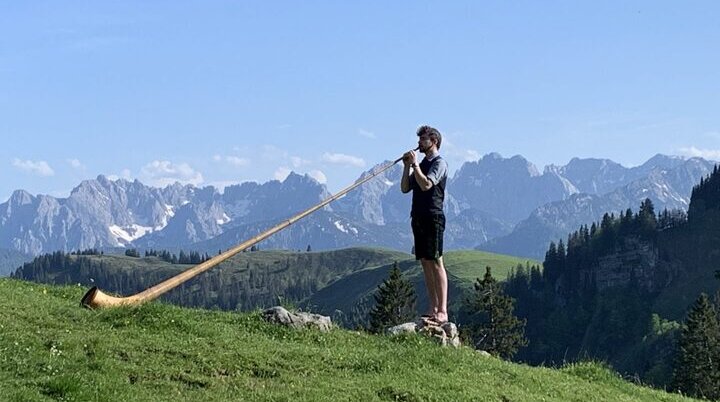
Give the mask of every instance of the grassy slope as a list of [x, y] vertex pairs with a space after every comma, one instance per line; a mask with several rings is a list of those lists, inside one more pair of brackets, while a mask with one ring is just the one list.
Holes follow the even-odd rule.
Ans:
[[[486, 266], [491, 266], [493, 275], [497, 280], [502, 280], [507, 277], [511, 269], [520, 264], [525, 265], [527, 261], [532, 265], [541, 265], [536, 261], [474, 250], [448, 251], [443, 258], [448, 274], [451, 310], [459, 305], [463, 291], [470, 289], [475, 280], [484, 276]], [[313, 309], [324, 314], [333, 315], [336, 309], [347, 312], [360, 301], [370, 299], [380, 283], [387, 278], [392, 264], [378, 267], [372, 267], [347, 275], [334, 283], [320, 290], [307, 300], [307, 304]], [[413, 283], [418, 297], [418, 307], [423, 310], [427, 302], [422, 271], [419, 263], [412, 258], [407, 260], [399, 261], [399, 266], [405, 277]]]
[[489, 265], [492, 269], [493, 278], [500, 280], [504, 280], [513, 268], [520, 264], [524, 266], [527, 264], [534, 265], [541, 265], [541, 262], [525, 258], [510, 256], [475, 250], [462, 250], [458, 251], [448, 251], [444, 257], [444, 262], [448, 271], [453, 275], [460, 279], [467, 281], [471, 284], [478, 278], [482, 278], [485, 273], [485, 267]]
[[456, 350], [439, 347], [417, 337], [390, 338], [338, 330], [325, 334], [310, 330], [297, 332], [261, 322], [260, 315], [187, 309], [161, 304], [150, 304], [137, 309], [90, 311], [77, 307], [85, 288], [48, 286], [6, 279], [0, 279], [0, 385], [0, 401], [96, 400], [209, 401], [234, 400], [414, 400], [609, 401], [680, 401], [680, 397], [626, 383], [608, 370], [592, 364], [571, 366], [561, 370], [528, 367], [481, 356], [467, 347]]
[[[347, 264], [348, 260], [358, 263], [358, 267], [366, 264], [383, 263], [397, 259], [407, 259], [411, 255], [397, 251], [379, 248], [369, 248], [358, 247], [338, 250], [310, 253], [297, 252], [285, 250], [272, 250], [243, 253], [239, 253], [217, 267], [219, 269], [229, 269], [233, 270], [244, 269], [248, 263], [254, 266], [270, 266], [284, 264], [289, 257], [294, 268], [296, 262], [316, 261], [325, 264]], [[80, 256], [96, 262], [103, 262], [105, 268], [109, 270], [127, 272], [135, 270], [159, 270], [170, 275], [174, 275], [191, 267], [191, 265], [177, 264], [171, 264], [156, 257], [144, 257], [138, 258], [112, 254], [98, 255]], [[74, 255], [70, 258], [79, 258]]]
[[[333, 316], [336, 309], [348, 313], [360, 302], [369, 300], [379, 284], [386, 278], [393, 261], [398, 261], [409, 279], [414, 283], [418, 296], [419, 308], [424, 309], [426, 301], [425, 287], [419, 263], [409, 254], [387, 249], [360, 247], [329, 251], [308, 253], [279, 250], [275, 250], [241, 253], [214, 269], [223, 276], [223, 283], [230, 288], [217, 291], [236, 292], [234, 285], [247, 280], [247, 264], [254, 270], [267, 272], [272, 276], [287, 274], [286, 270], [298, 271], [299, 275], [313, 275], [312, 267], [327, 267], [333, 274], [321, 281], [319, 290], [304, 303], [319, 312]], [[478, 251], [447, 251], [444, 260], [449, 273], [451, 305], [457, 305], [461, 299], [462, 290], [471, 289], [475, 279], [484, 276], [486, 266], [491, 266], [495, 277], [502, 281], [517, 264], [540, 264], [535, 261]], [[155, 257], [135, 258], [122, 255], [106, 255], [80, 256], [103, 264], [104, 269], [118, 274], [127, 275], [133, 272], [153, 272], [159, 274], [153, 277], [167, 278], [189, 268], [189, 265], [172, 265]], [[79, 280], [67, 280], [68, 273], [58, 269], [53, 275], [55, 283], [75, 283]], [[134, 292], [127, 289], [112, 289], [102, 286], [104, 290], [126, 295]], [[148, 280], [148, 288], [160, 280]], [[78, 281], [90, 286], [89, 278]]]

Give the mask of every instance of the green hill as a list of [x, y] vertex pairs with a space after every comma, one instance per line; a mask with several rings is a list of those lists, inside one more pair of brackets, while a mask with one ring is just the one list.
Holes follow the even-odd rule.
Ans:
[[[427, 303], [420, 264], [409, 254], [378, 248], [350, 248], [322, 252], [297, 252], [277, 250], [240, 253], [226, 262], [163, 296], [164, 301], [191, 307], [250, 310], [277, 304], [281, 302], [310, 307], [314, 310], [333, 316], [342, 324], [353, 326], [363, 321], [374, 291], [387, 276], [389, 269], [396, 260], [416, 286], [420, 309]], [[105, 291], [125, 295], [134, 294], [189, 268], [189, 265], [171, 264], [157, 257], [131, 257], [123, 255], [69, 255], [55, 253], [41, 257], [17, 272], [16, 278], [55, 284], [82, 284], [86, 286], [96, 285]], [[449, 273], [451, 306], [457, 307], [465, 290], [470, 289], [475, 279], [483, 275], [485, 266], [492, 266], [495, 277], [502, 279], [518, 264], [540, 264], [534, 261], [472, 250], [468, 251], [453, 251], [446, 253], [445, 262]]]
[[[186, 306], [213, 308], [250, 310], [254, 308], [277, 304], [281, 300], [287, 303], [297, 303], [329, 284], [353, 272], [369, 267], [374, 267], [409, 258], [408, 254], [377, 248], [352, 248], [340, 250], [312, 253], [302, 253], [281, 250], [240, 253], [213, 269], [197, 277], [163, 296], [163, 300]], [[125, 295], [134, 294], [187, 269], [191, 265], [171, 264], [156, 257], [135, 258], [122, 255], [70, 255], [55, 253], [39, 257], [16, 273], [17, 278], [46, 283], [96, 285], [105, 291]]]
[[86, 288], [75, 286], [60, 287], [0, 278], [0, 396], [2, 401], [105, 400], [149, 401], [282, 401], [362, 400], [367, 401], [481, 400], [516, 401], [679, 401], [688, 399], [627, 383], [607, 369], [595, 364], [579, 364], [556, 370], [524, 366], [482, 356], [468, 348], [452, 349], [439, 347], [419, 337], [393, 338], [340, 330], [325, 334], [310, 330], [298, 332], [264, 323], [257, 313], [239, 313], [188, 309], [154, 302], [139, 308], [92, 311], [80, 308], [77, 304]]
[[[351, 327], [361, 323], [362, 319], [374, 302], [373, 295], [377, 288], [388, 275], [393, 263], [377, 267], [371, 267], [351, 273], [314, 293], [304, 303], [309, 309], [331, 316], [337, 321]], [[494, 277], [499, 280], [505, 279], [512, 269], [519, 265], [541, 265], [537, 261], [473, 250], [448, 251], [443, 258], [448, 273], [449, 291], [449, 308], [452, 316], [456, 313], [467, 290], [471, 289], [476, 279], [484, 275], [486, 266], [492, 266]], [[418, 297], [418, 308], [423, 311], [428, 303], [422, 271], [421, 264], [412, 257], [398, 262], [403, 275], [413, 283]]]

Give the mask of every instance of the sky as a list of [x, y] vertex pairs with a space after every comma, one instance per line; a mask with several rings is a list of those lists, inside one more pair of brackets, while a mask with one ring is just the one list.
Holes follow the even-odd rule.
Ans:
[[0, 1], [0, 203], [16, 189], [64, 197], [81, 181], [101, 174], [161, 186], [177, 181], [203, 186], [282, 179], [291, 171], [313, 176], [334, 192], [352, 183], [361, 173], [416, 146], [416, 128], [424, 123], [437, 127], [444, 136], [441, 150], [452, 171], [493, 151], [507, 157], [520, 154], [538, 166], [567, 164], [572, 157], [608, 158], [627, 166], [636, 166], [658, 153], [720, 159], [720, 1], [467, 1], [446, 2], [228, 1]]

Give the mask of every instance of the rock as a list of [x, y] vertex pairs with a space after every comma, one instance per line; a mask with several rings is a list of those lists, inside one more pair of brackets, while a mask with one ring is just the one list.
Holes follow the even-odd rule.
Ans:
[[486, 351], [482, 350], [477, 350], [477, 352], [480, 356], [487, 357], [492, 357], [492, 355]]
[[417, 331], [417, 327], [416, 323], [412, 322], [408, 322], [410, 323], [407, 323], [388, 328], [386, 332], [392, 335], [398, 335], [404, 333], [416, 333]]
[[263, 318], [269, 322], [283, 325], [289, 327], [298, 329], [303, 328], [316, 328], [322, 332], [326, 332], [330, 331], [332, 324], [330, 317], [316, 314], [301, 312], [291, 312], [280, 306], [276, 306], [263, 311]]
[[443, 325], [442, 328], [445, 332], [447, 337], [447, 342], [450, 346], [457, 347], [461, 345], [459, 334], [457, 327], [454, 323], [448, 322]]
[[448, 346], [459, 347], [461, 344], [459, 337], [459, 333], [456, 325], [450, 322], [446, 323], [441, 326], [422, 320], [418, 320], [417, 322], [410, 322], [388, 328], [386, 332], [392, 335], [397, 335], [405, 333], [418, 333], [434, 340], [439, 344], [443, 346]]

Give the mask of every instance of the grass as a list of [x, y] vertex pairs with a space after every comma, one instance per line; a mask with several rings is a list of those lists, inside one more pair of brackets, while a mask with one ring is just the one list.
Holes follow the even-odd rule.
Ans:
[[525, 264], [542, 266], [541, 262], [529, 259], [475, 250], [448, 251], [444, 257], [445, 266], [449, 273], [463, 280], [474, 283], [477, 278], [482, 278], [485, 273], [485, 266], [491, 266], [493, 277], [498, 280], [503, 280], [507, 278], [511, 270], [515, 268], [519, 264], [526, 266]]
[[494, 400], [501, 401], [681, 401], [681, 397], [627, 383], [605, 367], [595, 364], [569, 366], [563, 369], [534, 368], [485, 357], [468, 348], [452, 349], [439, 347], [420, 337], [412, 336], [393, 338], [336, 329], [327, 334], [311, 330], [295, 331], [263, 322], [258, 313], [240, 313], [189, 309], [155, 303], [132, 309], [128, 308], [92, 311], [79, 308], [79, 300], [86, 289], [75, 286], [52, 286], [0, 278], [0, 401], [76, 401], [99, 400], [154, 401], [297, 401], [352, 400], [375, 401]]

